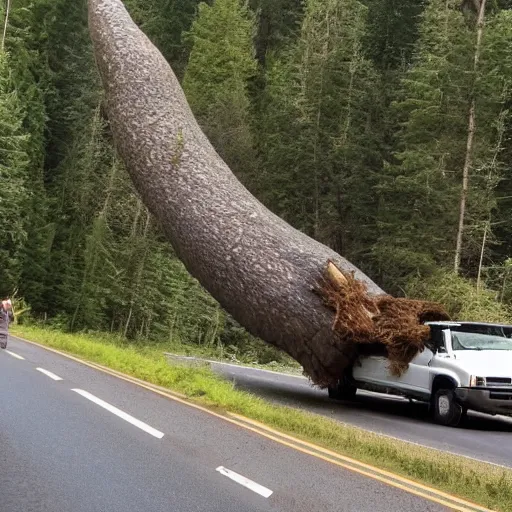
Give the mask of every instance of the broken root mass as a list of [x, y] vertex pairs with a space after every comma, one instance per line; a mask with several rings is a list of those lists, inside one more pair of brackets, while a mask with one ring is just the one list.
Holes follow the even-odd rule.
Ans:
[[369, 295], [365, 285], [350, 274], [343, 273], [330, 261], [323, 277], [316, 290], [322, 298], [326, 306], [335, 312], [333, 327], [340, 344], [346, 348], [353, 344], [356, 355], [383, 355], [389, 359], [389, 367], [392, 374], [399, 376], [407, 369], [409, 364], [416, 355], [423, 351], [430, 338], [430, 327], [424, 323], [430, 321], [442, 321], [450, 319], [443, 306], [437, 303], [393, 297], [388, 295], [374, 296]]

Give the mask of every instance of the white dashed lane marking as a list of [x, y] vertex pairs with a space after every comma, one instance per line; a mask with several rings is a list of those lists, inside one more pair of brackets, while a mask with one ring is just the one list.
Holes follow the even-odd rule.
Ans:
[[5, 350], [6, 352], [7, 353], [13, 357], [21, 360], [24, 360], [25, 358], [15, 353], [8, 350]]
[[114, 406], [83, 390], [79, 389], [71, 389], [75, 392], [103, 408], [122, 419], [128, 422], [149, 434], [159, 439], [161, 439], [165, 434], [157, 430], [143, 422], [124, 412]]
[[63, 380], [62, 378], [58, 376], [53, 373], [42, 368], [36, 368], [36, 370], [42, 373], [55, 381], [59, 381]]
[[243, 476], [222, 466], [218, 467], [216, 471], [241, 485], [262, 496], [266, 498], [270, 497], [273, 493], [273, 491]]

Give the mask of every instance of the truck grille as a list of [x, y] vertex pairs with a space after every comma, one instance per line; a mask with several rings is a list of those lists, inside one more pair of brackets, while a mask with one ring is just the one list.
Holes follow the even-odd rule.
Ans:
[[511, 401], [511, 408], [512, 406], [512, 391], [493, 391], [491, 392], [490, 393], [490, 399], [499, 400], [507, 400]]
[[508, 386], [512, 385], [512, 378], [490, 377], [486, 377], [486, 380], [487, 386], [491, 387], [495, 387]]

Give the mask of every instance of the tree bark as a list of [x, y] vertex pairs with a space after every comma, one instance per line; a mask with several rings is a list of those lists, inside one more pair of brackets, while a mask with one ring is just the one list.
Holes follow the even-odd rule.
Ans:
[[2, 38], [0, 46], [0, 51], [4, 52], [8, 25], [9, 23], [9, 19], [11, 4], [11, 0], [7, 0], [4, 18], [4, 24]]
[[[474, 137], [476, 129], [476, 101], [474, 92], [471, 100], [469, 113], [468, 130], [465, 160], [463, 170], [463, 175], [461, 195], [459, 206], [459, 222], [457, 234], [455, 255], [454, 268], [455, 273], [459, 272], [462, 253], [462, 249], [467, 199], [469, 188], [469, 173], [473, 163], [473, 155]], [[473, 71], [476, 79], [480, 57], [485, 15], [486, 0], [480, 0], [479, 5], [477, 0], [474, 1], [478, 4], [477, 35], [475, 47]]]
[[199, 127], [189, 107], [183, 92], [169, 64], [131, 19], [120, 0], [89, 0], [89, 24], [96, 58], [106, 94], [108, 114], [117, 148], [143, 201], [158, 220], [179, 257], [189, 271], [233, 317], [255, 335], [285, 351], [301, 364], [313, 381], [323, 385], [336, 381], [355, 355], [355, 346], [342, 342], [333, 327], [335, 314], [313, 290], [322, 278], [330, 259], [346, 274], [353, 272], [356, 279], [366, 285], [369, 295], [383, 295], [383, 291], [363, 273], [338, 254], [293, 228], [268, 210], [246, 190], [215, 151]]
[[481, 280], [485, 251], [487, 239], [488, 230], [490, 227], [490, 221], [485, 223], [485, 225], [482, 243], [479, 262], [477, 277], [477, 292], [480, 292], [481, 286]]

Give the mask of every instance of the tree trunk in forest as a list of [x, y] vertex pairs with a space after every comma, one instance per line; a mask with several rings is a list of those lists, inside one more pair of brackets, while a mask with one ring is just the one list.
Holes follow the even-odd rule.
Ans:
[[[459, 273], [462, 252], [462, 248], [467, 199], [469, 187], [469, 173], [473, 163], [473, 154], [474, 138], [476, 127], [476, 98], [473, 90], [469, 113], [468, 130], [466, 153], [463, 171], [463, 176], [459, 214], [459, 221], [456, 244], [454, 268], [455, 273]], [[478, 7], [477, 30], [477, 34], [474, 57], [474, 81], [476, 78], [481, 50], [481, 43], [482, 39], [485, 15], [486, 0], [481, 0]], [[476, 6], [479, 0], [475, 0]]]
[[[137, 267], [134, 273], [134, 278], [131, 283], [131, 293], [129, 313], [123, 331], [123, 336], [127, 337], [134, 306], [139, 294], [143, 274], [146, 261], [147, 253], [146, 244], [144, 244], [145, 248], [141, 256], [138, 250], [135, 251], [134, 265]], [[140, 242], [136, 243], [136, 233], [141, 213], [142, 213], [143, 207], [142, 201], [138, 200], [137, 203], [137, 208], [131, 231], [131, 240], [135, 247], [138, 247]], [[142, 240], [146, 242], [150, 226], [151, 218], [150, 214], [146, 210], [146, 219], [142, 235]]]
[[11, 4], [11, 0], [7, 0], [5, 12], [4, 21], [3, 33], [1, 42], [0, 49], [3, 52], [5, 48], [5, 44], [9, 19]]
[[483, 265], [484, 258], [488, 231], [490, 227], [490, 221], [485, 224], [485, 225], [482, 243], [479, 262], [477, 277], [477, 292], [480, 292], [481, 286], [481, 281]]
[[[89, 0], [89, 23], [96, 59], [106, 93], [107, 109], [116, 146], [144, 203], [155, 216], [185, 266], [227, 311], [253, 334], [285, 351], [300, 363], [315, 383], [325, 386], [336, 381], [355, 356], [356, 347], [334, 329], [334, 324], [339, 315], [314, 291], [322, 281], [329, 259], [348, 276], [353, 272], [358, 284], [364, 284], [366, 297], [384, 295], [383, 291], [363, 273], [335, 252], [293, 228], [266, 208], [246, 190], [215, 151], [197, 124], [175, 75], [163, 57], [131, 19], [120, 0]], [[368, 311], [354, 302], [354, 307], [363, 318]]]

